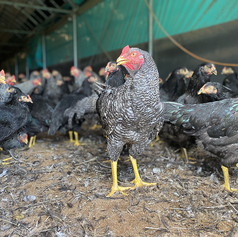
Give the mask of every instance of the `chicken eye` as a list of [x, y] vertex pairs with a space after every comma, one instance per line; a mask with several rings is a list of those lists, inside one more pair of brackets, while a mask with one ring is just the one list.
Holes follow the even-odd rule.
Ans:
[[132, 57], [136, 56], [136, 53], [135, 52], [131, 54]]

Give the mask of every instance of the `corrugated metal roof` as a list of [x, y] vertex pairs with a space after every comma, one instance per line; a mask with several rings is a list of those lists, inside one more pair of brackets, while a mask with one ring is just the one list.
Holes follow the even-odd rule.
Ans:
[[58, 27], [67, 22], [69, 16], [70, 16], [74, 13], [79, 14], [101, 1], [99, 0], [60, 0], [56, 1], [52, 0], [12, 0], [10, 1], [0, 0], [0, 54], [5, 57], [8, 57], [15, 53], [21, 47], [26, 47], [26, 43], [29, 39], [37, 34], [41, 34], [45, 31], [49, 32], [52, 31], [52, 26], [56, 25]]

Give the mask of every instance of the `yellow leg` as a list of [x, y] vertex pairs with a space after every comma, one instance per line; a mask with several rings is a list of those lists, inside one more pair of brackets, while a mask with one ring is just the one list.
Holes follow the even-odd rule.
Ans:
[[159, 135], [157, 133], [155, 140], [155, 142], [159, 142]]
[[134, 159], [130, 154], [129, 157], [132, 163], [135, 176], [135, 179], [130, 183], [134, 183], [136, 185], [132, 188], [134, 189], [138, 187], [142, 187], [143, 185], [148, 186], [152, 186], [157, 184], [155, 183], [151, 183], [143, 182], [140, 177], [137, 166], [137, 162], [136, 159]]
[[157, 133], [155, 140], [149, 143], [151, 144], [148, 144], [152, 147], [157, 143], [165, 143], [161, 140], [160, 142], [159, 136]]
[[34, 146], [36, 142], [36, 136], [37, 135], [33, 136], [33, 143], [32, 141], [33, 144], [32, 145]]
[[[188, 163], [193, 164], [198, 163], [195, 161], [197, 160], [188, 156], [187, 149], [183, 147], [181, 147], [181, 151], [180, 156], [183, 160], [185, 157], [185, 163]], [[194, 161], [188, 161], [190, 160], [196, 160]]]
[[234, 189], [230, 188], [229, 179], [229, 173], [228, 168], [222, 165], [221, 167], [223, 172], [224, 178], [224, 182], [225, 182], [223, 186], [225, 187], [225, 189], [231, 192], [233, 191], [237, 191], [237, 189]]
[[91, 127], [90, 128], [91, 130], [95, 130], [100, 128], [101, 130], [102, 126], [100, 125], [95, 124]]
[[31, 137], [30, 140], [29, 144], [29, 148], [33, 147], [33, 143], [34, 137]]
[[0, 146], [0, 151], [2, 151], [3, 150]]
[[111, 188], [111, 192], [107, 195], [107, 197], [111, 197], [115, 192], [119, 191], [124, 195], [128, 195], [123, 192], [125, 190], [131, 189], [131, 187], [122, 187], [118, 186], [117, 173], [117, 161], [111, 161], [112, 175], [113, 180], [113, 184]]
[[183, 153], [185, 158], [185, 162], [188, 163], [189, 161], [188, 160], [188, 156], [187, 149], [183, 147], [181, 147], [181, 153]]
[[69, 131], [69, 138], [70, 138], [69, 142], [75, 142], [73, 138], [73, 131]]
[[78, 139], [78, 133], [76, 132], [74, 132], [75, 140], [74, 146], [85, 145], [85, 143], [80, 143]]

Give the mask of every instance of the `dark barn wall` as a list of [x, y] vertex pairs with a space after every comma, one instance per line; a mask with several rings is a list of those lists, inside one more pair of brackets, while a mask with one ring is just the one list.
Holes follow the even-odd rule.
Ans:
[[[190, 32], [175, 36], [174, 37], [180, 44], [190, 51], [199, 56], [211, 60], [226, 63], [238, 63], [238, 21], [234, 21], [228, 23]], [[165, 79], [170, 72], [174, 69], [181, 66], [185, 66], [189, 69], [194, 70], [196, 66], [203, 62], [194, 58], [184, 52], [176, 46], [167, 38], [162, 38], [164, 39], [155, 40], [154, 43], [153, 57], [158, 67], [161, 79]], [[78, 60], [79, 68], [83, 68], [88, 65], [92, 65], [95, 72], [98, 72], [100, 68], [106, 65], [109, 60], [104, 54], [96, 55], [95, 56]], [[49, 70], [55, 69], [60, 71], [64, 75], [69, 75], [70, 68], [73, 64], [73, 61], [60, 64], [49, 66]], [[212, 77], [212, 81], [217, 81], [221, 82], [224, 78], [224, 76], [220, 75], [223, 66], [217, 65], [218, 75]], [[114, 61], [120, 55], [121, 49], [109, 52], [110, 56]], [[145, 43], [135, 46], [148, 51], [148, 43]]]

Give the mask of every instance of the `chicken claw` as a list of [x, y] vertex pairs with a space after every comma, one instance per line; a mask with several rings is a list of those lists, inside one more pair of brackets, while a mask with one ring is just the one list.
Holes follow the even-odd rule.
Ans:
[[75, 142], [75, 140], [73, 138], [73, 131], [69, 131], [68, 134], [69, 132], [69, 138], [70, 138], [69, 142]]
[[80, 143], [78, 139], [78, 133], [76, 132], [74, 132], [75, 140], [74, 146], [85, 145], [85, 143]]
[[111, 197], [115, 192], [119, 191], [124, 195], [129, 195], [127, 194], [126, 194], [122, 191], [130, 189], [133, 187], [122, 187], [118, 186], [117, 173], [117, 161], [111, 161], [112, 174], [113, 180], [113, 184], [111, 188], [111, 192], [107, 195], [107, 197]]
[[95, 124], [91, 127], [90, 128], [91, 130], [95, 130], [100, 129], [103, 127], [100, 125]]
[[234, 192], [232, 191], [237, 191], [237, 189], [230, 188], [229, 179], [229, 175], [228, 168], [222, 165], [221, 167], [223, 172], [224, 177], [224, 181], [225, 183], [223, 185], [227, 191]]
[[135, 186], [131, 189], [134, 189], [138, 187], [142, 187], [143, 185], [148, 186], [153, 186], [157, 184], [155, 183], [151, 183], [143, 182], [141, 179], [138, 171], [136, 159], [134, 159], [130, 154], [129, 157], [132, 163], [134, 171], [135, 177], [136, 178], [132, 181], [130, 182], [135, 184]]

